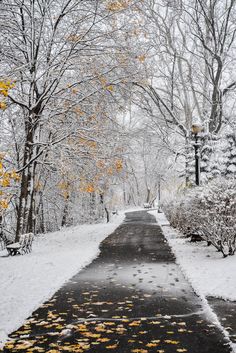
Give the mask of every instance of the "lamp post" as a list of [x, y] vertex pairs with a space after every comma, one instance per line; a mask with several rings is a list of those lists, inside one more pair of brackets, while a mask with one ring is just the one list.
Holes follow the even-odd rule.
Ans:
[[194, 136], [194, 144], [193, 144], [195, 151], [195, 182], [198, 187], [200, 184], [200, 147], [201, 145], [200, 138], [199, 134], [203, 131], [203, 127], [199, 124], [193, 124], [192, 127], [192, 133]]
[[160, 205], [161, 201], [161, 176], [159, 173], [158, 178], [158, 213], [161, 213], [161, 209]]

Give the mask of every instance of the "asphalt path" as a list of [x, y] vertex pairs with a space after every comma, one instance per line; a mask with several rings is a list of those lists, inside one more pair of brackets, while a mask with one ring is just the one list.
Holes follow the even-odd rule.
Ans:
[[101, 252], [98, 258], [64, 285], [49, 301], [45, 303], [26, 321], [25, 325], [11, 335], [11, 340], [4, 348], [3, 352], [25, 352], [29, 353], [42, 352], [59, 353], [57, 352], [102, 353], [112, 351], [118, 353], [172, 353], [176, 352], [207, 353], [224, 353], [232, 351], [222, 333], [211, 321], [204, 306], [182, 274], [155, 218], [145, 211], [127, 213], [125, 222], [101, 244]]

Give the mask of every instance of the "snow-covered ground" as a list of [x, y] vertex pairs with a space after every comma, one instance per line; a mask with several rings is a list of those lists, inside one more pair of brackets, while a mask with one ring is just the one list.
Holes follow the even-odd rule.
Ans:
[[156, 216], [158, 222], [161, 226], [166, 237], [176, 256], [177, 261], [186, 277], [190, 282], [197, 293], [204, 297], [211, 296], [222, 298], [226, 300], [236, 300], [236, 255], [223, 258], [221, 253], [217, 252], [213, 246], [208, 247], [205, 242], [195, 243], [191, 243], [188, 239], [184, 238], [181, 234], [170, 226], [164, 214], [156, 211], [150, 211], [150, 213]]
[[124, 211], [118, 215], [113, 217], [110, 224], [82, 225], [64, 229], [54, 233], [50, 233], [43, 236], [39, 236], [34, 240], [32, 253], [22, 256], [6, 257], [7, 253], [6, 250], [0, 252], [0, 348], [6, 340], [9, 333], [21, 326], [25, 319], [46, 300], [50, 298], [63, 284], [67, 280], [92, 261], [99, 254], [99, 245], [107, 236], [113, 232], [124, 219]]

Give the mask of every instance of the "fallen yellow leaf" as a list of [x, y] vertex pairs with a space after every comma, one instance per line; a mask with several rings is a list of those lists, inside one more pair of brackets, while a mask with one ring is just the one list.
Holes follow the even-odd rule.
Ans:
[[169, 340], [164, 340], [165, 343], [170, 344], [175, 344], [173, 345], [179, 344], [179, 341]]
[[116, 344], [112, 345], [106, 346], [106, 349], [115, 349], [119, 346]]
[[153, 343], [151, 342], [145, 345], [150, 348], [153, 347], [155, 347], [159, 344], [155, 343]]

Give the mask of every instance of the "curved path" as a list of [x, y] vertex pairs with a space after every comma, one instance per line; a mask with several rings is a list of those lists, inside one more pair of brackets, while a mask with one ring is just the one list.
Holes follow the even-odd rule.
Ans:
[[6, 345], [3, 352], [45, 352], [56, 353], [60, 352], [101, 353], [112, 351], [118, 353], [171, 353], [175, 352], [206, 353], [226, 353], [231, 351], [221, 332], [208, 319], [201, 301], [195, 294], [176, 264], [173, 254], [153, 216], [144, 211], [127, 213], [125, 222], [102, 243], [100, 256], [62, 287], [53, 297], [34, 313], [20, 329], [11, 335], [12, 341]]

